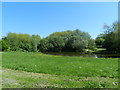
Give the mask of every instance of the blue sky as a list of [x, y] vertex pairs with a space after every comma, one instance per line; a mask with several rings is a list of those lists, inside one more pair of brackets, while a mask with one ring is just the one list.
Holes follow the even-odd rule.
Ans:
[[37, 34], [41, 36], [42, 38], [45, 37], [54, 32], [60, 31], [71, 30], [79, 29], [83, 31], [87, 32], [93, 37], [91, 38], [96, 38], [97, 35], [104, 32], [103, 27], [103, 26], [105, 23], [109, 25], [111, 25], [113, 22], [118, 20], [118, 3], [116, 2], [5, 2], [3, 3], [2, 4], [2, 35], [5, 36], [10, 32], [21, 33], [26, 33], [31, 35], [33, 34]]

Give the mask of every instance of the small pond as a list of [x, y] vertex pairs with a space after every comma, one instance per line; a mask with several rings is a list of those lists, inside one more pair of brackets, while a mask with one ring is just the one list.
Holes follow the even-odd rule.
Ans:
[[120, 58], [120, 54], [85, 54], [77, 52], [50, 52], [45, 54], [55, 55], [66, 56], [77, 56], [84, 57], [88, 57], [101, 58]]

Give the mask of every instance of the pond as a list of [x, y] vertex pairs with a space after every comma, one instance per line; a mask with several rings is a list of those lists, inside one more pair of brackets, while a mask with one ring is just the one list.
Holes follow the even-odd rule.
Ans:
[[88, 57], [101, 58], [120, 58], [120, 54], [88, 54], [76, 52], [50, 52], [45, 54], [55, 55], [59, 56], [57, 55], [62, 56], [77, 56], [84, 57]]

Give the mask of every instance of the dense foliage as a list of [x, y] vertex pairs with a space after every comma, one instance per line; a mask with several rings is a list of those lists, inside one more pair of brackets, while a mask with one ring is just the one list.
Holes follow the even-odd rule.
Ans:
[[111, 51], [115, 53], [116, 53], [120, 52], [120, 33], [119, 26], [118, 22], [113, 23], [111, 26], [106, 25], [104, 26], [105, 32], [104, 33], [99, 35], [96, 39], [96, 41], [95, 41], [98, 47], [106, 48], [107, 51]]
[[40, 37], [39, 35], [33, 35], [31, 36], [27, 34], [20, 34], [12, 33], [8, 33], [8, 35], [6, 37], [2, 38], [2, 40], [0, 42], [2, 46], [1, 47], [2, 49], [0, 50], [5, 51], [37, 51], [37, 47], [39, 43], [41, 38]]
[[6, 37], [2, 38], [2, 40], [0, 42], [2, 46], [1, 45], [1, 50], [4, 51], [26, 51], [30, 52], [32, 51], [37, 52], [35, 51], [46, 52], [58, 52], [65, 51], [78, 52], [85, 51], [85, 49], [86, 49], [90, 50], [88, 49], [94, 50], [95, 46], [95, 42], [94, 41], [88, 33], [84, 32], [81, 31], [77, 29], [78, 30], [71, 31], [57, 32], [54, 33], [45, 38], [41, 39], [39, 35], [33, 35], [31, 36], [27, 34], [23, 34], [9, 33], [8, 34]]
[[0, 40], [0, 50], [3, 51], [19, 51], [38, 52], [36, 51], [43, 52], [84, 52], [94, 50], [96, 49], [96, 45], [99, 48], [104, 48], [107, 50], [105, 51], [110, 51], [116, 53], [120, 52], [120, 34], [119, 25], [117, 21], [110, 26], [106, 25], [104, 26], [105, 32], [101, 34], [100, 33], [96, 39], [97, 40], [92, 39], [90, 35], [86, 32], [81, 31], [78, 29], [74, 30], [70, 30], [61, 32], [57, 32], [53, 33], [46, 37], [42, 39], [41, 39], [39, 35], [34, 35], [30, 36], [29, 34], [24, 34], [8, 33], [8, 35]]
[[39, 47], [39, 50], [45, 52], [55, 52], [68, 51], [77, 52], [75, 51], [80, 52], [86, 50], [84, 49], [89, 49], [94, 50], [95, 46], [95, 42], [94, 41], [88, 33], [84, 32], [81, 31], [77, 29], [77, 30], [72, 31], [56, 32], [41, 40]]

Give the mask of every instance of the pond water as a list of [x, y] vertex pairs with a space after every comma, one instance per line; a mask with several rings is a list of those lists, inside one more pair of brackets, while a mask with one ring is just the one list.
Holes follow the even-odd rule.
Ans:
[[81, 53], [77, 52], [79, 53], [75, 52], [50, 52], [45, 54], [55, 55], [59, 56], [57, 55], [64, 56], [77, 56], [84, 57], [88, 57], [101, 58], [120, 58], [120, 54], [85, 54]]

